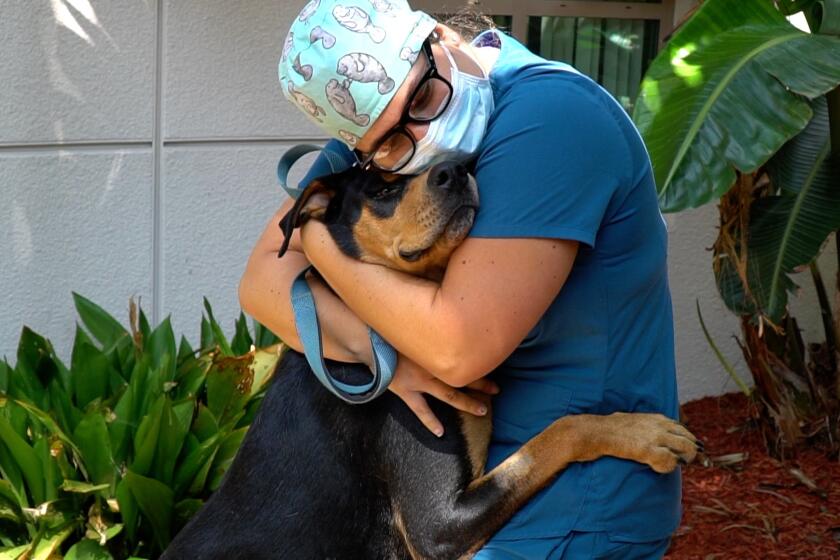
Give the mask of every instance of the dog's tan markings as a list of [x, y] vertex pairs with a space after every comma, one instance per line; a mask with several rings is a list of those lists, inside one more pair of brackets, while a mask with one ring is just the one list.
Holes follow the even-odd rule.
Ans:
[[471, 466], [473, 479], [477, 479], [483, 475], [486, 462], [492, 427], [491, 406], [491, 398], [488, 394], [477, 392], [471, 392], [470, 396], [483, 402], [488, 409], [488, 413], [483, 416], [476, 416], [459, 410], [462, 431], [467, 445], [467, 452]]
[[399, 509], [397, 505], [392, 503], [393, 517], [394, 526], [398, 534], [404, 543], [409, 555], [412, 560], [422, 560], [422, 557], [419, 555], [410, 539], [401, 510]]
[[[361, 251], [360, 260], [380, 264], [422, 277], [439, 279], [442, 275], [450, 254], [461, 239], [453, 240], [445, 239], [441, 235], [450, 216], [441, 212], [440, 206], [427, 185], [427, 173], [410, 179], [405, 192], [392, 216], [385, 218], [378, 217], [367, 207], [363, 207], [360, 216], [353, 229], [354, 238]], [[411, 262], [400, 257], [400, 251], [422, 250], [425, 251], [419, 260]]]

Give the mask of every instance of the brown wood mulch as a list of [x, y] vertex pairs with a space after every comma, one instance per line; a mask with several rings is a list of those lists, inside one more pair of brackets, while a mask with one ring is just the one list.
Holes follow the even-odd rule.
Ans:
[[705, 398], [683, 405], [683, 419], [691, 430], [705, 443], [706, 453], [698, 461], [684, 469], [683, 490], [684, 517], [673, 539], [671, 548], [665, 558], [669, 560], [840, 559], [840, 463], [836, 457], [831, 459], [821, 450], [807, 449], [783, 463], [767, 455], [759, 431], [751, 424], [748, 400], [741, 393]]

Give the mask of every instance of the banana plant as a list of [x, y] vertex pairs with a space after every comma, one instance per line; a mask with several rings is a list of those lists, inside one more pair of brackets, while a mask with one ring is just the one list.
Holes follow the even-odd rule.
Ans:
[[[735, 185], [738, 174], [761, 172], [771, 158], [772, 186], [768, 200], [762, 200], [751, 209], [747, 271], [723, 271], [720, 283], [726, 303], [734, 312], [760, 314], [777, 325], [786, 309], [788, 293], [796, 286], [789, 276], [796, 267], [812, 262], [829, 233], [840, 227], [840, 207], [837, 202], [837, 160], [829, 157], [830, 145], [825, 94], [840, 84], [840, 37], [802, 32], [791, 25], [780, 10], [769, 0], [734, 2], [707, 0], [673, 37], [652, 64], [643, 81], [633, 116], [649, 149], [656, 176], [660, 203], [666, 213], [698, 206], [720, 198]], [[782, 6], [789, 11], [816, 7], [832, 27], [839, 3], [790, 0]], [[802, 131], [803, 137], [784, 146]], [[734, 269], [734, 261], [722, 265]]]
[[131, 303], [128, 329], [91, 301], [74, 293], [76, 309], [81, 322], [77, 328], [69, 367], [58, 357], [49, 341], [25, 326], [20, 337], [16, 366], [0, 360], [0, 560], [23, 558], [105, 559], [155, 555], [220, 484], [257, 410], [283, 347], [271, 332], [255, 322], [253, 337], [242, 313], [237, 321], [234, 338], [227, 341], [206, 299], [199, 350], [194, 350], [183, 336], [178, 345], [168, 317], [153, 330], [142, 310]]
[[[673, 212], [718, 200], [721, 219], [719, 235], [714, 247], [713, 267], [721, 296], [729, 309], [742, 318], [743, 350], [771, 429], [768, 438], [782, 443], [774, 448], [792, 448], [803, 436], [802, 426], [809, 421], [820, 422], [840, 411], [840, 392], [837, 350], [840, 330], [815, 261], [831, 233], [840, 229], [840, 4], [840, 0], [754, 0], [706, 0], [676, 32], [651, 65], [643, 81], [633, 116], [650, 151], [662, 211]], [[810, 267], [819, 295], [827, 341], [808, 349], [802, 340], [795, 320], [788, 313], [788, 297], [796, 288], [793, 274]], [[802, 12], [812, 32], [803, 32], [789, 23], [786, 16]], [[835, 420], [825, 423], [835, 436], [840, 435]]]

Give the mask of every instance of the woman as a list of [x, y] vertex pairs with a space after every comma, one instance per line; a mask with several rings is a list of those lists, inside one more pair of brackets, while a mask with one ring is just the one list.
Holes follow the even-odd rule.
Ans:
[[[561, 415], [582, 413], [657, 412], [676, 418], [677, 406], [671, 308], [666, 265], [666, 230], [658, 208], [649, 160], [641, 139], [624, 111], [602, 88], [566, 64], [543, 60], [500, 31], [487, 31], [468, 44], [457, 32], [398, 1], [371, 0], [366, 9], [312, 0], [295, 21], [284, 45], [279, 74], [285, 94], [336, 140], [329, 147], [376, 169], [413, 174], [442, 159], [472, 159], [482, 204], [470, 235], [454, 254], [440, 284], [346, 258], [319, 222], [306, 223], [283, 259], [275, 257], [282, 240], [276, 224], [292, 203], [288, 202], [273, 216], [252, 254], [239, 289], [242, 307], [299, 350], [288, 296], [290, 283], [311, 262], [338, 296], [318, 281], [310, 281], [318, 306], [327, 358], [370, 363], [366, 325], [372, 326], [401, 353], [391, 387], [436, 434], [442, 429], [424, 401], [427, 393], [463, 409], [482, 415], [480, 404], [455, 388], [468, 386], [494, 394], [494, 427], [487, 468], [493, 467]], [[476, 556], [479, 560], [518, 558], [660, 558], [680, 517], [680, 474], [658, 475], [645, 466], [613, 458], [572, 465], [522, 510]], [[485, 378], [491, 371], [497, 386]]]

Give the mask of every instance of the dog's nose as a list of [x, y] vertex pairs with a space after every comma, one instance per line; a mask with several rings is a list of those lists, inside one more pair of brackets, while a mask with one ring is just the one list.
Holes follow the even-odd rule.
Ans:
[[429, 186], [447, 190], [461, 189], [467, 185], [468, 179], [468, 173], [466, 167], [456, 162], [449, 161], [440, 163], [432, 167], [429, 172], [427, 181]]

